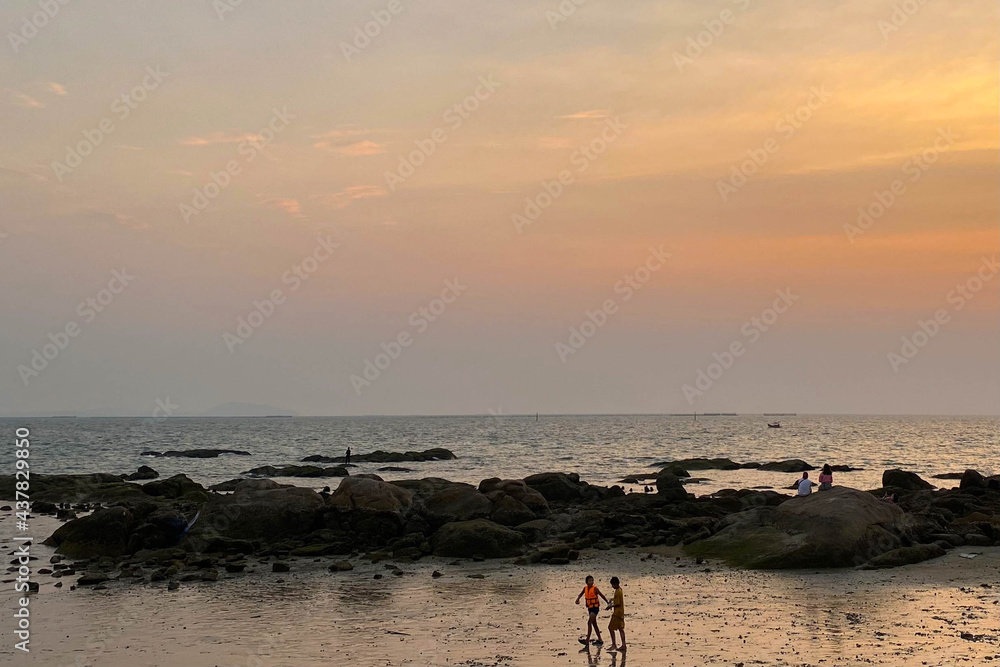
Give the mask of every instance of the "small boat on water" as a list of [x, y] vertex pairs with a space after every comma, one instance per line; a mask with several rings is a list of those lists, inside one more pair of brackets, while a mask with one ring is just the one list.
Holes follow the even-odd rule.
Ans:
[[768, 422], [767, 426], [770, 428], [781, 428], [781, 426], [780, 422]]

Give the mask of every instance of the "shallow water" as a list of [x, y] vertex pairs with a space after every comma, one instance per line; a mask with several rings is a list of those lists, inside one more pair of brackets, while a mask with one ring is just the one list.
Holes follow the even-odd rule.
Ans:
[[[974, 468], [997, 474], [997, 453], [1000, 449], [1000, 420], [995, 417], [786, 416], [680, 417], [653, 415], [571, 416], [499, 416], [473, 417], [243, 418], [93, 418], [1, 419], [0, 425], [10, 430], [25, 425], [32, 431], [32, 470], [38, 473], [131, 472], [145, 463], [167, 476], [181, 472], [202, 483], [222, 482], [257, 466], [291, 464], [310, 454], [341, 456], [349, 445], [355, 454], [381, 449], [399, 451], [446, 447], [459, 457], [454, 461], [392, 464], [411, 468], [411, 473], [380, 472], [386, 480], [433, 476], [474, 483], [488, 477], [520, 478], [539, 471], [578, 472], [584, 480], [599, 484], [613, 484], [627, 474], [652, 472], [652, 463], [669, 459], [724, 456], [740, 462], [801, 458], [815, 465], [846, 464], [866, 470], [835, 475], [837, 483], [862, 488], [879, 488], [882, 470], [899, 466], [925, 476]], [[711, 470], [692, 473], [712, 480], [689, 488], [698, 495], [727, 487], [786, 486], [797, 476], [748, 470], [730, 472]], [[226, 448], [250, 451], [252, 456], [224, 456], [214, 459], [176, 459], [141, 457], [142, 450]], [[286, 480], [317, 488], [337, 485], [338, 479]], [[373, 472], [387, 464], [361, 464], [352, 472]], [[780, 419], [781, 429], [768, 429], [765, 422]], [[938, 483], [948, 488], [956, 483], [946, 480]]]
[[[878, 665], [901, 667], [997, 664], [1000, 547], [989, 547], [973, 560], [961, 559], [958, 549], [939, 559], [894, 570], [868, 571], [845, 570], [766, 572], [735, 571], [715, 564], [700, 565], [670, 549], [659, 549], [652, 560], [642, 548], [589, 553], [567, 566], [517, 566], [505, 561], [480, 563], [431, 558], [400, 566], [403, 576], [393, 576], [384, 564], [355, 559], [353, 572], [328, 573], [328, 559], [290, 559], [291, 572], [274, 574], [268, 564], [251, 565], [257, 572], [223, 576], [218, 583], [183, 583], [178, 591], [167, 591], [165, 583], [144, 586], [112, 581], [107, 590], [69, 590], [70, 578], [57, 590], [51, 577], [36, 575], [42, 589], [32, 600], [33, 651], [29, 659], [13, 652], [9, 622], [0, 626], [0, 663], [16, 665], [241, 667], [335, 665], [413, 665], [620, 667], [735, 665], [757, 666]], [[602, 589], [613, 573], [624, 581], [628, 651], [626, 660], [605, 650], [582, 651], [576, 639], [584, 632], [585, 611], [572, 603], [586, 574], [595, 574]], [[46, 562], [51, 550], [38, 544], [36, 553]], [[962, 633], [987, 636], [981, 642], [962, 639]], [[58, 525], [52, 518], [38, 517], [39, 524]], [[605, 629], [609, 617], [603, 611], [599, 623]], [[0, 600], [13, 597], [6, 586]]]

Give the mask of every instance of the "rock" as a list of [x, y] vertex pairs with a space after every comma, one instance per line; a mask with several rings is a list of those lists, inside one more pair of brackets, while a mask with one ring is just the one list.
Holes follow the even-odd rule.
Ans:
[[[457, 458], [451, 451], [443, 448], [433, 448], [420, 452], [416, 451], [400, 452], [390, 452], [379, 450], [366, 454], [352, 454], [352, 461], [357, 461], [379, 463], [418, 462], [445, 460], [451, 460]], [[343, 463], [345, 457], [330, 457], [323, 455], [313, 455], [302, 458], [302, 462]]]
[[439, 578], [443, 576], [443, 575], [440, 571], [436, 570], [435, 569], [432, 573], [432, 578]]
[[547, 519], [535, 519], [515, 526], [515, 530], [525, 535], [526, 539], [530, 542], [537, 542], [546, 537], [552, 529], [554, 522]]
[[141, 487], [144, 493], [150, 496], [157, 496], [172, 499], [182, 499], [194, 503], [200, 504], [209, 501], [209, 494], [202, 486], [191, 480], [185, 474], [178, 474], [168, 478], [149, 482]]
[[274, 562], [270, 571], [280, 573], [289, 572], [291, 568], [287, 563], [281, 562]]
[[[42, 501], [56, 503], [68, 503], [75, 504], [100, 502], [109, 503], [144, 497], [142, 485], [122, 481], [121, 476], [99, 473], [77, 475], [54, 475], [32, 474], [30, 495], [33, 502]], [[15, 500], [16, 488], [14, 475], [0, 475], [0, 499]]]
[[123, 507], [115, 507], [98, 509], [90, 515], [72, 520], [59, 528], [44, 542], [45, 545], [54, 546], [60, 554], [73, 558], [83, 559], [104, 556], [119, 556], [126, 555], [130, 533], [134, 522], [133, 514]]
[[535, 519], [535, 514], [525, 505], [511, 496], [503, 494], [502, 492], [492, 492], [499, 493], [498, 499], [493, 503], [490, 518], [497, 523], [506, 526], [517, 526], [531, 521]]
[[920, 562], [945, 555], [947, 551], [937, 544], [919, 544], [911, 546], [896, 548], [873, 558], [862, 566], [861, 569], [879, 569], [897, 567]]
[[395, 472], [408, 473], [413, 471], [409, 468], [394, 466], [386, 466], [384, 467], [378, 468], [378, 472]]
[[400, 512], [409, 508], [413, 500], [413, 493], [395, 484], [356, 476], [344, 478], [334, 493], [329, 497], [328, 502], [329, 506], [345, 510], [360, 510]]
[[207, 488], [211, 491], [218, 492], [232, 492], [245, 480], [242, 478], [237, 478], [212, 485]]
[[224, 454], [247, 456], [252, 455], [248, 452], [239, 450], [223, 449], [193, 449], [189, 450], [172, 450], [163, 452], [149, 451], [144, 451], [140, 454], [144, 456], [165, 457], [200, 458], [214, 458]]
[[579, 477], [576, 473], [568, 473], [548, 472], [528, 476], [523, 481], [527, 486], [541, 494], [547, 502], [560, 501], [572, 501], [581, 499], [584, 491], [584, 485], [580, 482]]
[[207, 548], [215, 538], [222, 537], [240, 540], [252, 540], [259, 539], [266, 542], [274, 542], [296, 536], [305, 535], [318, 528], [325, 505], [324, 498], [314, 491], [303, 487], [283, 486], [269, 480], [244, 480], [230, 496], [214, 495], [202, 511], [201, 517], [186, 538], [201, 550]]
[[353, 564], [348, 561], [340, 560], [342, 561], [336, 561], [329, 566], [329, 571], [334, 572], [339, 572], [350, 571], [354, 569]]
[[831, 465], [831, 472], [845, 472], [858, 471], [865, 470], [862, 468], [855, 468], [849, 465]]
[[663, 462], [653, 464], [653, 467], [664, 468], [678, 466], [686, 471], [695, 470], [717, 469], [720, 470], [736, 470], [742, 467], [739, 463], [734, 462], [727, 458], [715, 458], [711, 459], [698, 457], [700, 458], [694, 458]]
[[731, 565], [760, 569], [843, 567], [859, 565], [901, 546], [912, 531], [912, 525], [899, 506], [875, 498], [872, 494], [845, 487], [835, 487], [831, 490], [801, 498], [792, 498], [776, 507], [760, 507], [729, 515], [720, 522], [719, 529], [711, 537], [691, 543], [685, 548], [690, 555], [720, 558]]
[[964, 538], [967, 545], [972, 546], [990, 546], [994, 543], [990, 538], [982, 534], [969, 532], [965, 534]]
[[762, 471], [783, 472], [792, 473], [815, 470], [815, 467], [799, 459], [790, 459], [781, 461], [766, 463], [757, 468]]
[[127, 481], [146, 480], [155, 479], [159, 477], [159, 472], [148, 466], [143, 465], [138, 468], [136, 473], [129, 474], [124, 476], [123, 479]]
[[77, 580], [77, 584], [82, 586], [85, 585], [94, 585], [102, 583], [109, 580], [109, 578], [104, 572], [87, 572]]
[[687, 493], [680, 478], [667, 471], [665, 470], [660, 472], [655, 481], [658, 495], [664, 499], [673, 500], [683, 500], [687, 499]]
[[246, 561], [234, 561], [232, 562], [226, 563], [225, 568], [228, 573], [239, 573], [244, 571], [246, 566]]
[[170, 591], [179, 590], [180, 586], [179, 582], [175, 580], [172, 580], [168, 582], [167, 590]]
[[36, 513], [43, 514], [55, 514], [59, 509], [57, 505], [53, 503], [44, 501], [34, 501], [31, 505], [31, 510]]
[[343, 466], [337, 466], [324, 468], [319, 466], [307, 466], [287, 465], [279, 468], [272, 466], [264, 466], [252, 469], [241, 474], [269, 477], [345, 477], [349, 475], [348, 470]]
[[891, 487], [903, 490], [916, 491], [935, 488], [931, 484], [927, 482], [914, 473], [896, 469], [883, 471], [882, 480], [882, 488]]
[[[425, 515], [432, 527], [455, 521], [466, 521], [479, 518], [485, 518], [490, 516], [491, 508], [490, 500], [471, 485], [454, 483], [450, 486], [434, 493], [422, 500], [422, 504]], [[530, 518], [534, 518], [533, 513]]]
[[972, 469], [968, 469], [962, 474], [959, 489], [980, 488], [986, 488], [987, 486], [986, 478], [976, 470]]
[[519, 532], [484, 519], [449, 523], [439, 528], [432, 538], [433, 553], [438, 556], [470, 558], [477, 555], [489, 558], [501, 558], [521, 555], [525, 547], [525, 537]]
[[[958, 479], [959, 480], [963, 478], [965, 474], [963, 473], [945, 473], [941, 474], [937, 474], [930, 476], [935, 479], [954, 480]], [[976, 472], [975, 470], [971, 472]]]

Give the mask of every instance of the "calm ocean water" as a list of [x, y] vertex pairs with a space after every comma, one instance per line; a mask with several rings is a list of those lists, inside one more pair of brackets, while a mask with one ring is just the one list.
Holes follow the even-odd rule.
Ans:
[[[520, 478], [539, 471], [576, 472], [591, 483], [610, 484], [631, 473], [652, 472], [651, 463], [668, 459], [724, 456], [739, 462], [801, 458], [813, 464], [846, 464], [866, 470], [836, 475], [836, 483], [861, 488], [878, 488], [883, 469], [899, 467], [927, 476], [973, 468], [990, 473], [999, 473], [1000, 421], [995, 417], [781, 416], [782, 429], [767, 429], [768, 416], [681, 417], [656, 415], [542, 416], [536, 421], [535, 416], [299, 418], [49, 418], [0, 420], [12, 443], [14, 428], [25, 425], [32, 431], [32, 470], [37, 473], [133, 472], [139, 465], [151, 465], [164, 477], [181, 472], [204, 484], [228, 480], [255, 466], [291, 464], [310, 454], [341, 456], [349, 445], [356, 455], [377, 449], [400, 451], [445, 447], [456, 453], [457, 461], [394, 464], [412, 469], [411, 473], [379, 472], [387, 480], [433, 476], [474, 483], [488, 477]], [[727, 472], [711, 470], [692, 473], [712, 480], [687, 487], [697, 495], [728, 487], [786, 486], [797, 476], [748, 470]], [[143, 458], [142, 450], [226, 448], [250, 451], [252, 456], [224, 456], [214, 459]], [[337, 479], [286, 479], [290, 483], [316, 488], [339, 483]], [[351, 472], [373, 472], [388, 464], [361, 464]], [[940, 480], [939, 484], [948, 488], [956, 482]]]

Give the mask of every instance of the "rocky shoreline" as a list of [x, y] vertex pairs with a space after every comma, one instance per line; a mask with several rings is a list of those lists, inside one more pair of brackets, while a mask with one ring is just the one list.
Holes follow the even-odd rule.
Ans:
[[[729, 489], [698, 497], [684, 489], [683, 480], [690, 475], [680, 462], [667, 462], [653, 479], [656, 493], [626, 493], [622, 486], [592, 486], [573, 473], [545, 472], [519, 480], [485, 479], [477, 486], [435, 478], [386, 482], [376, 475], [346, 475], [331, 494], [266, 479], [238, 479], [206, 489], [182, 474], [141, 484], [110, 474], [32, 476], [33, 513], [54, 514], [64, 522], [44, 543], [57, 548], [51, 567], [38, 571], [56, 578], [75, 577], [79, 586], [104, 586], [109, 579], [142, 584], [161, 582], [214, 581], [264, 567], [280, 573], [295, 566], [295, 559], [328, 560], [331, 572], [352, 570], [351, 560], [413, 562], [427, 556], [476, 559], [509, 558], [520, 564], [567, 564], [588, 550], [679, 545], [693, 558], [718, 558], [733, 566], [762, 569], [843, 567], [884, 568], [936, 558], [954, 547], [1000, 545], [1000, 476], [986, 477], [971, 469], [963, 473], [955, 489], [937, 489], [912, 472], [885, 470], [882, 488], [865, 492], [841, 486], [800, 499], [771, 490]], [[0, 500], [14, 499], [14, 479], [0, 476]], [[156, 473], [144, 465], [137, 478], [148, 479]], [[200, 515], [188, 534], [181, 536], [190, 518]], [[897, 505], [881, 500], [894, 492]]]

